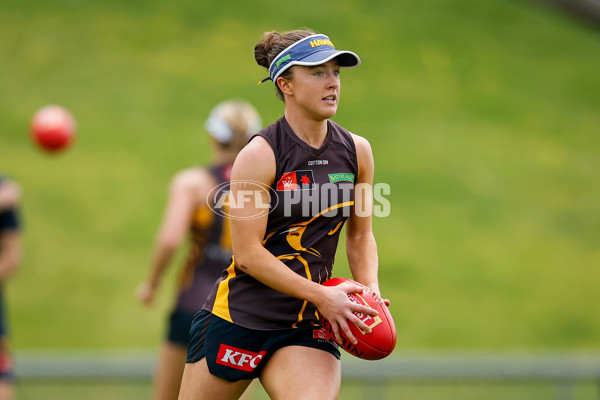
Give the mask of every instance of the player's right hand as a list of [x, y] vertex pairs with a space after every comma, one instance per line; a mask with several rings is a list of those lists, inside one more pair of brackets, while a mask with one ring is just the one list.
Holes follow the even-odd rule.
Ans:
[[350, 329], [349, 323], [353, 323], [360, 329], [369, 333], [371, 332], [371, 328], [364, 323], [355, 313], [371, 315], [378, 315], [377, 311], [369, 307], [355, 303], [349, 300], [348, 294], [353, 293], [361, 293], [365, 287], [357, 285], [339, 285], [341, 286], [322, 287], [323, 291], [323, 295], [319, 304], [315, 304], [324, 318], [330, 322], [335, 336], [340, 344], [342, 341], [339, 330], [343, 331], [348, 338], [353, 344], [357, 343], [356, 339]]
[[137, 286], [136, 293], [138, 298], [143, 305], [148, 307], [152, 305], [155, 297], [155, 291], [152, 286], [145, 282], [144, 282]]

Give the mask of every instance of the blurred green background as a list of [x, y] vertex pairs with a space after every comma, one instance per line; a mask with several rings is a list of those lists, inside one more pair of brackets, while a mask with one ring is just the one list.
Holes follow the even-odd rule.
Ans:
[[[19, 272], [6, 286], [14, 349], [63, 348], [156, 348], [163, 336], [165, 318], [173, 299], [178, 263], [170, 269], [154, 311], [141, 308], [134, 295], [135, 287], [146, 275], [155, 233], [160, 221], [170, 178], [177, 170], [210, 161], [210, 142], [202, 126], [212, 105], [231, 97], [242, 97], [255, 104], [267, 124], [282, 116], [283, 107], [270, 84], [256, 85], [267, 73], [253, 61], [253, 48], [265, 31], [308, 27], [329, 35], [338, 48], [356, 51], [364, 61], [359, 69], [342, 71], [342, 102], [335, 121], [370, 140], [375, 156], [377, 182], [390, 184], [391, 216], [373, 220], [380, 254], [380, 277], [383, 296], [389, 298], [398, 333], [398, 349], [597, 349], [600, 342], [600, 247], [600, 136], [600, 38], [598, 30], [541, 4], [518, 0], [423, 0], [419, 2], [370, 0], [305, 1], [300, 4], [269, 1], [26, 1], [0, 1], [0, 170], [18, 180], [24, 187], [25, 257]], [[28, 124], [36, 109], [48, 104], [59, 104], [71, 110], [78, 122], [78, 136], [74, 145], [62, 154], [46, 155], [29, 142]], [[336, 275], [349, 276], [342, 245], [337, 258]]]

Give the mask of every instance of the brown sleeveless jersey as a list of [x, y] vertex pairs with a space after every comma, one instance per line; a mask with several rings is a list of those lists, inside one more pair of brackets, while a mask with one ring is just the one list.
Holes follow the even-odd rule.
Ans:
[[[190, 247], [184, 267], [181, 272], [179, 282], [179, 288], [175, 308], [188, 313], [194, 313], [200, 310], [211, 290], [215, 281], [220, 277], [223, 270], [227, 268], [230, 262], [232, 252], [229, 225], [229, 219], [217, 213], [213, 213], [209, 205], [205, 204], [194, 211], [190, 225]], [[210, 165], [207, 170], [214, 178], [217, 185], [224, 185], [229, 182], [232, 164]]]
[[[318, 149], [311, 147], [295, 135], [285, 119], [281, 119], [257, 134], [265, 139], [273, 149], [276, 161], [276, 177], [271, 186], [270, 210], [263, 245], [287, 267], [302, 276], [319, 284], [331, 277], [335, 254], [341, 229], [353, 207], [355, 178], [358, 170], [356, 151], [351, 134], [333, 121], [327, 121], [328, 131], [323, 145]], [[293, 328], [316, 323], [318, 319], [316, 307], [312, 304], [271, 289], [231, 264], [211, 292], [203, 308], [222, 318], [249, 329], [270, 330]]]

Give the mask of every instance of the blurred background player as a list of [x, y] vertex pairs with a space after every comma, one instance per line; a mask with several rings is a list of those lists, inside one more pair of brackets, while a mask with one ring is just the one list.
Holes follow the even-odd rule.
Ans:
[[8, 339], [4, 306], [3, 301], [3, 288], [6, 281], [14, 271], [20, 263], [22, 252], [22, 247], [20, 229], [17, 211], [21, 195], [21, 188], [16, 182], [3, 178], [0, 173], [0, 400], [8, 400], [14, 398], [14, 391], [12, 381], [12, 362], [8, 343]]
[[169, 195], [161, 226], [158, 231], [147, 280], [138, 287], [138, 297], [144, 305], [151, 306], [162, 278], [176, 251], [189, 231], [190, 243], [187, 259], [181, 273], [176, 303], [169, 320], [167, 336], [162, 346], [155, 376], [154, 398], [162, 400], [177, 399], [187, 352], [189, 330], [194, 314], [201, 309], [214, 283], [229, 263], [232, 255], [229, 222], [227, 218], [212, 212], [207, 203], [207, 195], [216, 185], [228, 184], [233, 163], [238, 153], [246, 144], [249, 138], [261, 129], [261, 119], [253, 106], [243, 100], [228, 100], [214, 107], [205, 125], [214, 142], [214, 163], [206, 167], [194, 167], [178, 172], [171, 181]]

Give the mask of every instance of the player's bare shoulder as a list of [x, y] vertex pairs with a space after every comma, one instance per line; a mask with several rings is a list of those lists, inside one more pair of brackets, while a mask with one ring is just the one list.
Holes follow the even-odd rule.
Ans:
[[356, 149], [358, 153], [365, 152], [372, 153], [372, 149], [369, 141], [364, 137], [351, 132], [349, 132], [354, 142]]
[[195, 203], [200, 203], [204, 201], [208, 193], [217, 183], [214, 177], [210, 173], [209, 171], [201, 167], [194, 167], [182, 170], [175, 174], [170, 183], [170, 191], [171, 195], [176, 195], [187, 196]]

